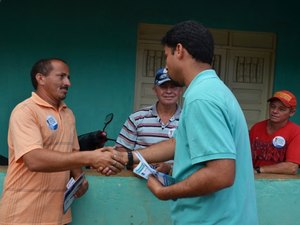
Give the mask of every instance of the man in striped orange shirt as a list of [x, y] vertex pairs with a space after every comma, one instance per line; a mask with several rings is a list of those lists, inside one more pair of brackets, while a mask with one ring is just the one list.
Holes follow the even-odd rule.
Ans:
[[[69, 68], [66, 62], [60, 59], [53, 58], [51, 59], [43, 59], [37, 62], [33, 67], [31, 73], [31, 78], [33, 86], [35, 90], [29, 98], [17, 105], [11, 114], [9, 125], [8, 137], [9, 155], [9, 164], [3, 190], [2, 199], [0, 205], [0, 225], [15, 224], [30, 225], [34, 224], [45, 225], [61, 225], [71, 222], [71, 218], [70, 209], [63, 215], [63, 209], [64, 193], [70, 176], [76, 178], [80, 176], [82, 172], [81, 167], [86, 166], [92, 166], [100, 169], [106, 167], [110, 168], [109, 174], [114, 174], [120, 171], [124, 167], [124, 163], [118, 158], [117, 152], [104, 152], [99, 149], [92, 151], [86, 151], [80, 152], [75, 125], [75, 119], [72, 112], [63, 101], [67, 95], [68, 89], [71, 85], [70, 79]], [[75, 195], [75, 197], [80, 197], [88, 190], [88, 183], [85, 179], [80, 188]]]

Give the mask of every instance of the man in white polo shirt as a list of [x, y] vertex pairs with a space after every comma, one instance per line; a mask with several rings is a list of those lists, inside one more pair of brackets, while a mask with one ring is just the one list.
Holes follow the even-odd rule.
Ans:
[[[153, 89], [157, 97], [158, 101], [151, 106], [140, 109], [129, 116], [122, 128], [117, 139], [116, 144], [117, 149], [121, 151], [130, 151], [147, 147], [153, 144], [172, 138], [174, 132], [178, 125], [181, 109], [177, 102], [182, 93], [182, 88], [176, 82], [172, 81], [168, 75], [166, 68], [160, 68], [156, 73]], [[171, 163], [156, 163], [155, 165], [159, 171], [168, 173], [171, 168]]]

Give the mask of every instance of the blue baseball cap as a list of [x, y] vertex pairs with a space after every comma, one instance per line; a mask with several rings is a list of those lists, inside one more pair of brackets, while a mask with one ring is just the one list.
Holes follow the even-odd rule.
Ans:
[[166, 68], [161, 68], [157, 70], [154, 82], [154, 84], [159, 86], [160, 85], [168, 81], [172, 81], [168, 74], [168, 72]]

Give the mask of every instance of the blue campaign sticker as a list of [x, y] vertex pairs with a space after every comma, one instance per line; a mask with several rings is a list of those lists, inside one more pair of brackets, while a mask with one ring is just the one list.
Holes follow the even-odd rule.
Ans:
[[54, 116], [50, 115], [48, 117], [47, 115], [46, 121], [49, 128], [49, 129], [54, 130], [56, 130], [58, 128], [58, 124]]
[[278, 136], [274, 137], [272, 142], [274, 147], [277, 148], [282, 148], [284, 147], [286, 143], [285, 139], [281, 136]]

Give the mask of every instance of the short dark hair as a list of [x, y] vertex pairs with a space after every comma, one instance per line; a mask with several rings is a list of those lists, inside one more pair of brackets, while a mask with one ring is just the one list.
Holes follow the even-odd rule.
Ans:
[[201, 24], [195, 21], [189, 20], [190, 21], [185, 21], [177, 24], [167, 32], [161, 41], [162, 44], [175, 50], [175, 47], [180, 43], [196, 61], [199, 61], [205, 63], [212, 64], [213, 57], [214, 53], [214, 41], [212, 35], [208, 29]]
[[68, 63], [64, 60], [57, 58], [47, 58], [45, 59], [41, 59], [36, 62], [33, 66], [31, 70], [31, 78], [32, 84], [35, 90], [37, 89], [37, 82], [36, 77], [35, 77], [37, 73], [40, 73], [46, 76], [50, 73], [53, 68], [52, 63], [52, 61], [60, 61], [66, 64]]

